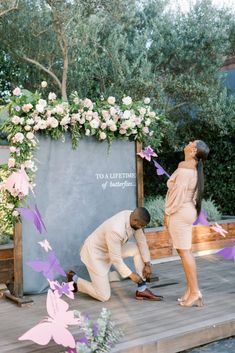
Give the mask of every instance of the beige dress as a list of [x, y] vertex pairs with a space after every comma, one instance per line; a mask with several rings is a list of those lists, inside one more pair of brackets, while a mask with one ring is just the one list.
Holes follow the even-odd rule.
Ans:
[[197, 214], [194, 201], [196, 182], [197, 184], [197, 171], [195, 168], [191, 169], [182, 167], [178, 167], [178, 169], [174, 172], [170, 178], [167, 183], [168, 191], [166, 197], [165, 212], [169, 217], [168, 229], [173, 242], [173, 247], [177, 249], [191, 249], [192, 241], [192, 223], [196, 220]]

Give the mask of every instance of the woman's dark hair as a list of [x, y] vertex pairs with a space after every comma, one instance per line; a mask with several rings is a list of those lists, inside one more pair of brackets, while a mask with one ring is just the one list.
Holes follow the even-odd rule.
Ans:
[[196, 140], [196, 147], [197, 151], [195, 157], [195, 158], [198, 162], [197, 167], [198, 179], [196, 187], [196, 206], [197, 214], [198, 216], [201, 210], [201, 205], [203, 196], [204, 188], [204, 181], [203, 162], [206, 160], [210, 150], [206, 143], [201, 140]]

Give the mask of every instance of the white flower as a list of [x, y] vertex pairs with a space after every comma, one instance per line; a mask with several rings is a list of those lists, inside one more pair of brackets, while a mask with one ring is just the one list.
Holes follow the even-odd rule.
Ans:
[[13, 158], [9, 158], [8, 162], [8, 166], [9, 168], [13, 168], [15, 165], [15, 159]]
[[55, 128], [58, 127], [59, 123], [57, 119], [53, 117], [51, 117], [47, 119], [47, 123], [49, 127]]
[[127, 105], [131, 105], [132, 103], [132, 98], [129, 96], [127, 96], [122, 99], [123, 104]]
[[115, 123], [114, 123], [110, 125], [109, 128], [110, 130], [114, 132], [115, 131], [117, 130], [117, 127]]
[[149, 118], [145, 120], [145, 126], [149, 126], [151, 124], [151, 120]]
[[95, 129], [97, 129], [99, 127], [99, 123], [100, 123], [98, 119], [94, 119], [90, 121], [90, 126]]
[[109, 96], [107, 100], [107, 102], [111, 105], [115, 104], [116, 99], [114, 98], [116, 97], [110, 96]]
[[142, 107], [142, 108], [139, 109], [139, 112], [141, 116], [144, 116], [146, 113], [146, 109]]
[[35, 135], [31, 132], [29, 132], [26, 134], [26, 138], [30, 140], [33, 140], [34, 136]]
[[111, 107], [110, 109], [110, 113], [113, 117], [117, 112], [117, 110], [113, 107]]
[[54, 92], [50, 92], [48, 96], [48, 98], [51, 102], [52, 101], [56, 100], [56, 96], [57, 97], [55, 93]]
[[87, 111], [89, 112], [84, 112], [83, 114], [83, 118], [84, 116], [87, 121], [91, 121], [93, 116], [93, 112], [91, 111]]
[[79, 104], [80, 100], [78, 97], [75, 97], [73, 100], [73, 101], [75, 104]]
[[110, 116], [109, 111], [105, 110], [104, 109], [101, 113], [103, 117], [105, 120], [109, 119]]
[[105, 132], [100, 132], [100, 139], [102, 140], [106, 139], [107, 136]]
[[152, 118], [154, 118], [156, 115], [156, 113], [152, 111], [148, 113], [148, 116]]
[[106, 123], [102, 123], [100, 127], [102, 130], [106, 129], [107, 125]]
[[81, 125], [85, 123], [85, 118], [83, 116], [78, 119], [80, 120], [78, 120]]
[[20, 124], [23, 125], [24, 123], [25, 122], [23, 117], [21, 117], [20, 120]]
[[150, 131], [149, 134], [150, 138], [152, 135], [153, 137], [154, 131]]
[[122, 129], [122, 127], [119, 131], [119, 133], [123, 135], [126, 134], [126, 129]]
[[144, 100], [144, 104], [148, 105], [150, 102], [151, 101], [149, 97], [146, 97]]
[[12, 213], [13, 217], [17, 217], [19, 215], [18, 211], [14, 210]]
[[24, 127], [25, 131], [30, 131], [31, 130], [31, 126], [27, 125]]
[[90, 134], [90, 130], [88, 129], [86, 129], [85, 134], [87, 136], [91, 135]]
[[60, 123], [61, 126], [64, 126], [70, 123], [70, 119], [69, 115], [67, 115], [63, 117]]
[[93, 104], [91, 100], [87, 98], [83, 101], [83, 105], [84, 107], [90, 109], [88, 108], [92, 109], [93, 108]]
[[[37, 125], [36, 124], [34, 128], [34, 130], [38, 130], [39, 129], [43, 130], [47, 128], [47, 124], [46, 120], [42, 120], [42, 119], [38, 121]], [[38, 127], [39, 128], [35, 129], [37, 126]]]
[[15, 115], [11, 118], [11, 122], [15, 125], [16, 125], [20, 124], [21, 120], [22, 119], [18, 116]]
[[149, 129], [146, 125], [145, 127], [143, 127], [142, 131], [144, 132], [142, 133], [148, 134], [149, 133]]
[[125, 110], [123, 114], [123, 119], [129, 119], [131, 115], [131, 111], [129, 110]]
[[26, 122], [27, 125], [33, 125], [34, 124], [34, 120], [31, 118], [32, 119], [27, 119]]
[[16, 147], [12, 146], [10, 146], [10, 151], [11, 153], [15, 153], [16, 151]]
[[40, 113], [43, 113], [45, 108], [45, 106], [38, 104], [36, 106], [36, 111]]
[[21, 94], [21, 89], [18, 87], [16, 87], [13, 91], [13, 95], [18, 96], [22, 95]]
[[33, 170], [31, 169], [34, 169], [35, 166], [33, 161], [31, 160], [26, 160], [24, 164], [25, 168]]
[[46, 88], [48, 84], [47, 83], [46, 81], [42, 81], [41, 83], [41, 87], [44, 88]]
[[53, 110], [53, 111], [51, 112], [56, 113], [60, 115], [63, 115], [64, 113], [64, 108], [63, 104], [58, 104]]
[[15, 205], [14, 207], [14, 204], [10, 203], [7, 203], [6, 206], [6, 208], [11, 210], [14, 209]]
[[18, 134], [17, 132], [13, 138], [12, 137], [13, 143], [18, 143], [16, 142], [22, 143], [24, 139], [24, 135], [22, 133], [18, 132]]

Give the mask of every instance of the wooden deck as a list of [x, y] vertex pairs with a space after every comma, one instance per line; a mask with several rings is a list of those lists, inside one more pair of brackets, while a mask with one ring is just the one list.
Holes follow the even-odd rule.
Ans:
[[[134, 299], [135, 285], [128, 280], [112, 283], [112, 299], [107, 303], [100, 303], [82, 294], [77, 294], [74, 301], [70, 300], [70, 308], [79, 310], [88, 314], [93, 318], [97, 317], [102, 307], [106, 307], [111, 310], [115, 321], [123, 329], [124, 337], [120, 343], [112, 350], [116, 353], [169, 353], [180, 352], [186, 349], [235, 334], [235, 262], [227, 261], [212, 255], [197, 258], [201, 290], [204, 296], [205, 306], [201, 308], [181, 308], [176, 301], [184, 289], [184, 278], [179, 260], [154, 265], [154, 272], [161, 277], [159, 281], [150, 284], [155, 292], [164, 296], [164, 302], [156, 302], [138, 301]], [[46, 347], [36, 345], [29, 341], [20, 342], [16, 339], [34, 325], [38, 323], [46, 314], [46, 295], [33, 296], [34, 306], [21, 308], [6, 299], [0, 299], [0, 316], [1, 320], [0, 337], [0, 353], [37, 353], [41, 352], [48, 353], [58, 353], [64, 351], [63, 347], [57, 346], [52, 343]], [[76, 337], [76, 329], [73, 333]]]

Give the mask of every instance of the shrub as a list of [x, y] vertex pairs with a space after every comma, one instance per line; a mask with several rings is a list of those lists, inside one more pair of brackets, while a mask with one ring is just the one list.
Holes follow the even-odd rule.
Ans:
[[221, 220], [222, 216], [217, 206], [214, 201], [210, 198], [206, 200], [203, 200], [202, 203], [202, 209], [207, 213], [208, 217], [208, 221], [216, 221]]

